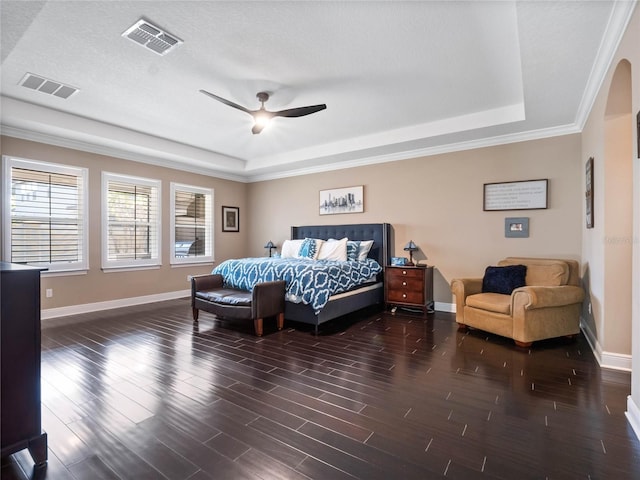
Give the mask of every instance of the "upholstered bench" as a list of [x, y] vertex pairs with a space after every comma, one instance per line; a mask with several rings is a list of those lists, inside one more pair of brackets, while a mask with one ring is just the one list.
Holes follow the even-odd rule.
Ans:
[[194, 323], [198, 323], [199, 311], [201, 309], [222, 318], [253, 320], [255, 333], [258, 337], [263, 334], [263, 319], [276, 316], [278, 330], [283, 329], [285, 301], [285, 281], [258, 282], [251, 291], [225, 287], [222, 275], [216, 274], [208, 275], [194, 276], [191, 280], [191, 298], [192, 312]]

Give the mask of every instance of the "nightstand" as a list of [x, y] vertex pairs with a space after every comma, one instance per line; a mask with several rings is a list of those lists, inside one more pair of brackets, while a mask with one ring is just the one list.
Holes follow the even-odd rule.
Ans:
[[392, 307], [392, 312], [398, 307], [403, 307], [421, 309], [425, 314], [433, 311], [433, 266], [385, 266], [385, 302], [388, 307]]

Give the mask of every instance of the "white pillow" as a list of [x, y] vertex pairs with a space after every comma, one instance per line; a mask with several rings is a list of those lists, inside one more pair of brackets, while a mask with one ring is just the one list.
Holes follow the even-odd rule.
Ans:
[[281, 258], [298, 258], [298, 253], [302, 244], [304, 240], [284, 240], [281, 250]]
[[374, 242], [373, 240], [370, 240], [366, 241], [361, 241], [360, 244], [358, 252], [358, 261], [365, 261], [367, 258], [369, 252]]
[[318, 260], [326, 260], [347, 261], [347, 239], [346, 237], [340, 240], [331, 239], [323, 243], [318, 256]]

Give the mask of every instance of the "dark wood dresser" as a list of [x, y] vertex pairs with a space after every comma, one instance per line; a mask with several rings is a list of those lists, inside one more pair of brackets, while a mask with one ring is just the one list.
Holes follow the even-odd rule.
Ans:
[[403, 307], [420, 309], [424, 314], [433, 311], [433, 266], [385, 266], [385, 304], [393, 309], [396, 307]]
[[47, 437], [41, 427], [41, 385], [40, 381], [41, 363], [40, 273], [42, 269], [4, 262], [0, 262], [0, 292], [1, 316], [0, 337], [1, 341], [0, 404], [1, 429], [0, 436], [2, 458], [27, 447], [37, 467], [47, 462]]

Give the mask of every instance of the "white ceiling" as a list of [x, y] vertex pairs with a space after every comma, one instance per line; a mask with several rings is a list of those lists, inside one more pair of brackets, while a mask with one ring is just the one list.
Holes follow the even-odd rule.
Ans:
[[[1, 1], [2, 133], [242, 181], [253, 181], [555, 135], [579, 132], [636, 2], [604, 1], [419, 1], [353, 2], [92, 1]], [[271, 93], [266, 109], [275, 110], [325, 103], [328, 109], [301, 118], [278, 118], [258, 136], [251, 133], [252, 117], [199, 93], [202, 88], [254, 110], [261, 106], [255, 96], [259, 90]], [[120, 35], [142, 17], [185, 42], [162, 57]], [[66, 100], [18, 85], [28, 71], [81, 89]]]

